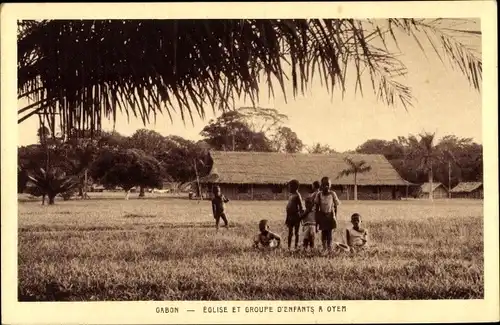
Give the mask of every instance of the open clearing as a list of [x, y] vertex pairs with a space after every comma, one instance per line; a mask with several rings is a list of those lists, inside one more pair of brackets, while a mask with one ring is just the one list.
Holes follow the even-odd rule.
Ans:
[[[414, 299], [482, 299], [484, 292], [483, 265], [483, 202], [474, 200], [398, 201], [345, 201], [339, 210], [340, 229], [345, 229], [345, 221], [354, 211], [362, 214], [365, 227], [369, 229], [373, 246], [369, 251], [353, 255], [322, 256], [318, 253], [307, 254], [287, 251], [283, 211], [285, 201], [233, 201], [228, 204], [229, 229], [215, 233], [210, 203], [171, 198], [133, 198], [128, 201], [117, 199], [97, 199], [81, 201], [59, 201], [53, 206], [41, 206], [40, 202], [20, 202], [18, 222], [19, 238], [18, 268], [19, 282], [18, 293], [20, 301], [70, 300], [74, 301], [95, 300], [307, 300]], [[258, 230], [257, 223], [262, 218], [270, 219], [271, 229], [283, 237], [283, 249], [272, 252], [260, 252], [251, 248], [251, 240]], [[341, 240], [338, 230], [334, 240]]]

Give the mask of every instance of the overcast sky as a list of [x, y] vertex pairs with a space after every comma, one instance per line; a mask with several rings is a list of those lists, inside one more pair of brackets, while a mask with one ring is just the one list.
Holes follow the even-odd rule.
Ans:
[[[275, 98], [268, 101], [267, 88], [262, 84], [261, 102], [257, 103], [261, 107], [275, 108], [289, 117], [287, 125], [295, 131], [305, 144], [310, 145], [317, 142], [329, 145], [339, 151], [353, 149], [368, 139], [384, 139], [389, 140], [397, 137], [424, 132], [435, 132], [439, 138], [445, 135], [452, 134], [462, 137], [469, 137], [482, 144], [481, 113], [482, 109], [480, 93], [471, 87], [466, 79], [459, 71], [455, 71], [448, 65], [443, 65], [431, 50], [427, 51], [428, 59], [424, 56], [416, 43], [410, 38], [400, 38], [400, 47], [403, 52], [400, 58], [408, 68], [408, 74], [404, 82], [407, 86], [411, 87], [414, 98], [414, 105], [407, 112], [401, 105], [390, 107], [381, 102], [377, 101], [369, 85], [364, 86], [364, 95], [354, 94], [353, 88], [347, 92], [343, 101], [340, 92], [335, 92], [333, 98], [320, 84], [319, 77], [315, 80], [306, 94], [293, 99], [291, 89], [291, 84], [287, 85], [288, 102], [286, 104], [282, 93], [275, 90]], [[164, 135], [174, 134], [193, 140], [200, 139], [199, 132], [214, 115], [211, 108], [207, 107], [205, 120], [195, 116], [193, 126], [189, 120], [184, 125], [179, 114], [174, 114], [173, 124], [167, 116], [158, 116], [156, 124], [145, 126]], [[35, 116], [19, 125], [19, 146], [37, 142], [36, 134], [38, 120]], [[125, 115], [119, 115], [116, 124], [116, 130], [125, 135], [130, 135], [136, 130], [143, 127], [142, 122], [132, 118], [129, 123]], [[107, 120], [104, 124], [104, 129], [110, 130], [113, 124]], [[467, 27], [479, 30], [481, 25], [477, 22]], [[249, 102], [241, 100], [236, 106], [250, 106]], [[480, 42], [476, 42], [472, 47], [480, 49]]]

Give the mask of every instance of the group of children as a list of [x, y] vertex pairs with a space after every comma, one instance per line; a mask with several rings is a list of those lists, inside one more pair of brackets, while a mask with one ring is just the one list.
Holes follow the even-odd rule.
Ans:
[[[333, 233], [337, 226], [337, 212], [340, 202], [336, 194], [331, 188], [331, 183], [329, 177], [322, 177], [321, 182], [315, 181], [312, 185], [312, 192], [305, 200], [305, 204], [299, 192], [299, 183], [296, 179], [288, 182], [290, 195], [286, 208], [286, 216], [285, 223], [288, 229], [288, 249], [291, 249], [292, 240], [294, 237], [294, 248], [298, 249], [300, 228], [302, 225], [303, 249], [314, 249], [316, 234], [321, 231], [321, 239], [323, 250], [328, 251], [335, 249], [354, 251], [366, 247], [368, 240], [368, 231], [361, 227], [361, 216], [355, 212], [351, 217], [352, 228], [346, 229], [345, 238], [345, 243], [333, 242]], [[281, 237], [271, 231], [267, 219], [259, 221], [259, 232], [254, 241], [254, 247], [280, 247]], [[220, 219], [224, 221], [225, 227], [229, 227], [224, 208], [224, 204], [230, 201], [222, 194], [219, 186], [214, 186], [213, 191], [214, 196], [212, 200], [213, 215], [216, 221], [216, 227], [218, 231]], [[271, 245], [276, 242], [276, 246]]]

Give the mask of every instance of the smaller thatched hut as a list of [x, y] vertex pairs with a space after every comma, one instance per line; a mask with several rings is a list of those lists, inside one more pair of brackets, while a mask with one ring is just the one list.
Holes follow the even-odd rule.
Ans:
[[432, 190], [431, 188], [431, 184], [427, 182], [428, 183], [423, 183], [420, 187], [418, 191], [417, 197], [420, 198], [425, 198], [425, 199], [429, 197], [429, 193], [432, 191], [433, 198], [438, 199], [448, 198], [449, 194], [448, 193], [448, 189], [441, 183], [440, 182], [432, 183]]
[[483, 182], [461, 182], [456, 186], [450, 190], [451, 196], [453, 198], [461, 198], [480, 199], [484, 199]]

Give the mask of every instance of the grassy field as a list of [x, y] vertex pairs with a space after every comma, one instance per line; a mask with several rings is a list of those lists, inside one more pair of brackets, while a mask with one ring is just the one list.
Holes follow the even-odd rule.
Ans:
[[[272, 230], [281, 234], [286, 242], [283, 212], [284, 202], [230, 202], [228, 209], [230, 228], [215, 233], [209, 203], [171, 198], [134, 199], [128, 201], [116, 199], [95, 199], [87, 201], [60, 201], [54, 206], [41, 206], [39, 202], [20, 202], [18, 223], [19, 235], [19, 282], [18, 293], [20, 301], [70, 300], [276, 300], [443, 299], [482, 298], [484, 293], [483, 276], [483, 216], [482, 201], [456, 200], [448, 201], [344, 202], [340, 209], [340, 227], [345, 228], [344, 219], [354, 212], [362, 213], [366, 227], [370, 230], [373, 246], [369, 251], [353, 255], [323, 256], [319, 253], [306, 254], [282, 249], [272, 252], [256, 251], [250, 247], [252, 237], [257, 231], [257, 223], [262, 218], [269, 219]], [[340, 240], [338, 232], [335, 239]]]

